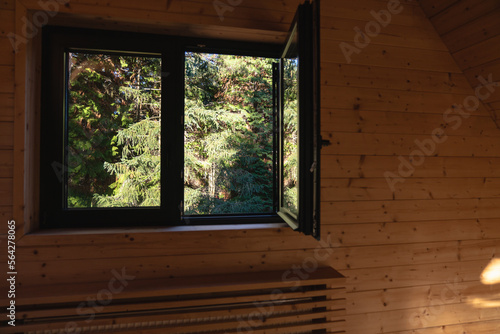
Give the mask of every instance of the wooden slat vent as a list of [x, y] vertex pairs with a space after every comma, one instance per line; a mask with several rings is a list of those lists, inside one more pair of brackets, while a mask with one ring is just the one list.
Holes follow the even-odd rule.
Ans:
[[[14, 331], [6, 328], [8, 333], [50, 334], [85, 333], [171, 333], [188, 334], [211, 333], [217, 334], [230, 333], [250, 333], [254, 334], [275, 333], [344, 333], [345, 297], [344, 278], [334, 271], [327, 268], [305, 280], [281, 281], [283, 272], [261, 273], [267, 279], [260, 279], [253, 283], [249, 282], [248, 274], [243, 280], [219, 282], [215, 285], [209, 284], [205, 287], [199, 286], [191, 291], [184, 286], [177, 295], [174, 289], [160, 289], [157, 296], [126, 298], [115, 299], [109, 304], [98, 310], [92, 319], [82, 306], [82, 301], [21, 306], [18, 314], [22, 314], [23, 320], [18, 320]], [[318, 275], [324, 277], [327, 271], [333, 276], [314, 280], [313, 277]]]

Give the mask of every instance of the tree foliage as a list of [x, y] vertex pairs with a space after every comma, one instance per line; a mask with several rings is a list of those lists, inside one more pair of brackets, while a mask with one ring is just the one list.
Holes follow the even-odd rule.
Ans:
[[273, 145], [272, 141], [273, 121], [272, 98], [272, 59], [190, 53], [186, 58], [185, 165], [185, 214], [263, 213], [271, 211], [273, 206], [272, 167]]
[[160, 104], [160, 58], [119, 56], [100, 54], [70, 53], [68, 129], [68, 163], [69, 167], [68, 186], [68, 207], [89, 207], [97, 204], [94, 195], [112, 195], [117, 184], [109, 164], [118, 163], [123, 150], [128, 148], [125, 141], [120, 143], [118, 134], [134, 124], [153, 119], [159, 120]]
[[[188, 215], [237, 213], [260, 213], [271, 212], [273, 205], [273, 142], [272, 59], [196, 53], [186, 53], [185, 64], [184, 206], [184, 213]], [[160, 205], [161, 140], [168, 140], [168, 134], [161, 139], [160, 132], [161, 116], [160, 112], [161, 64], [157, 58], [102, 55], [72, 54], [71, 63], [69, 125], [70, 175], [69, 179], [70, 199], [73, 207], [131, 207]], [[285, 122], [290, 139], [287, 148], [286, 158], [290, 166], [287, 173], [297, 173], [293, 166], [296, 155], [292, 143], [297, 129], [292, 114], [289, 110]], [[289, 190], [294, 191], [293, 175], [289, 175]], [[292, 88], [287, 94], [296, 99]], [[293, 108], [293, 100], [288, 109]]]
[[297, 59], [284, 59], [283, 80], [284, 89], [283, 118], [283, 186], [284, 206], [289, 209], [292, 213], [298, 214], [298, 192], [297, 194], [298, 175], [298, 112], [297, 114], [298, 102]]

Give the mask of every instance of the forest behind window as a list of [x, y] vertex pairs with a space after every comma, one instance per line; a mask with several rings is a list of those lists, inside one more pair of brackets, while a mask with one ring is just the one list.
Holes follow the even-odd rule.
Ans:
[[160, 205], [160, 135], [161, 113], [161, 59], [153, 57], [142, 57], [79, 53], [68, 53], [69, 64], [68, 105], [67, 163], [69, 168], [67, 184], [68, 190], [67, 208], [106, 207], [130, 207], [147, 206], [151, 207]]
[[186, 61], [185, 142], [185, 164], [184, 215], [249, 213], [271, 213], [273, 209], [273, 116], [272, 67], [273, 59], [201, 53], [186, 53]]
[[[168, 180], [161, 180], [161, 140], [168, 140], [168, 133], [161, 137], [162, 112], [168, 116], [169, 108], [161, 112], [161, 58], [82, 53], [69, 53], [68, 114], [67, 150], [68, 154], [67, 208], [118, 207], [160, 207], [160, 186], [168, 186]], [[254, 57], [186, 52], [185, 57], [184, 161], [184, 215], [272, 213], [275, 207], [274, 150], [273, 78], [272, 65], [275, 59]], [[295, 194], [296, 154], [296, 120], [289, 116], [284, 127], [291, 142], [286, 144], [286, 160], [287, 194]], [[292, 89], [290, 114], [297, 98]]]

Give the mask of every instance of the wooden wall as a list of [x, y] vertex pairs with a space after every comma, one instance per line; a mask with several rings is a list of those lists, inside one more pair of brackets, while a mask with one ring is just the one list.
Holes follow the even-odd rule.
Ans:
[[[497, 82], [500, 78], [500, 2], [495, 0], [483, 0], [479, 1], [469, 0], [456, 1], [446, 0], [435, 1], [427, 0], [421, 0], [422, 8], [430, 20], [469, 81], [473, 86], [477, 85], [477, 79], [479, 75], [486, 77], [491, 73]], [[497, 123], [500, 124], [500, 92], [498, 91], [484, 102]]]
[[[111, 270], [124, 268], [138, 279], [197, 276], [213, 273], [238, 273], [297, 268], [316, 262], [333, 267], [348, 277], [347, 333], [487, 334], [500, 329], [500, 310], [496, 308], [475, 308], [468, 303], [472, 297], [487, 291], [480, 281], [482, 271], [496, 253], [500, 238], [500, 132], [483, 104], [460, 123], [443, 120], [443, 116], [453, 105], [457, 106], [475, 92], [419, 5], [413, 1], [403, 1], [401, 13], [392, 15], [390, 23], [348, 62], [341, 51], [340, 42], [354, 45], [355, 27], [361, 28], [374, 19], [370, 11], [387, 10], [387, 0], [322, 0], [322, 132], [333, 144], [322, 153], [322, 243], [284, 228], [240, 229], [192, 231], [110, 231], [106, 233], [81, 232], [60, 234], [56, 232], [20, 236], [17, 249], [19, 293], [51, 294], [60, 291], [60, 284], [102, 283], [104, 289], [112, 276]], [[248, 0], [226, 13], [222, 22], [216, 14], [211, 0], [134, 1], [130, 0], [73, 0], [59, 8], [61, 17], [76, 22], [91, 19], [98, 26], [109, 24], [133, 29], [137, 25], [167, 29], [173, 23], [207, 25], [216, 34], [238, 33], [250, 39], [260, 36], [280, 42], [288, 28], [299, 0]], [[35, 0], [13, 1], [0, 1], [0, 212], [3, 222], [0, 226], [4, 241], [7, 219], [13, 218], [22, 223], [22, 204], [13, 201], [15, 191], [22, 193], [23, 180], [16, 176], [23, 168], [22, 153], [25, 144], [18, 140], [14, 143], [14, 69], [14, 57], [6, 36], [15, 27], [15, 12], [38, 6]], [[391, 189], [386, 180], [386, 172], [397, 174], [402, 159], [409, 160], [410, 154], [419, 148], [416, 142], [428, 142], [440, 127], [447, 137], [433, 138], [441, 142], [407, 175]], [[16, 104], [22, 105], [23, 96], [16, 96]], [[318, 249], [326, 245], [328, 249], [320, 255]], [[455, 17], [467, 14], [460, 10]], [[24, 118], [16, 114], [16, 122]], [[16, 123], [16, 129], [25, 129]]]

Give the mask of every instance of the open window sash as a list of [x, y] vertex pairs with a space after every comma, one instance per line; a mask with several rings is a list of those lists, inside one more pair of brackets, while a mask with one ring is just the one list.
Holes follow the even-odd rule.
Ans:
[[319, 121], [319, 80], [317, 24], [317, 0], [313, 5], [308, 1], [298, 7], [279, 65], [275, 67], [276, 77], [278, 81], [277, 106], [278, 151], [277, 168], [278, 212], [279, 216], [295, 230], [319, 239], [320, 235], [319, 212], [319, 158], [320, 140], [318, 127]]

